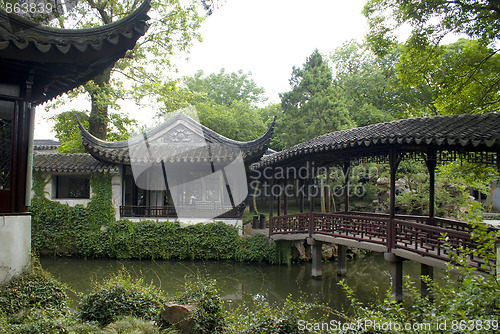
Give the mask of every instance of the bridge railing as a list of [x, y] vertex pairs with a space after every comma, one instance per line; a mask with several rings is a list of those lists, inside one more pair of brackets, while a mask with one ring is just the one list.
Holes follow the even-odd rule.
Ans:
[[322, 234], [337, 237], [342, 237], [360, 241], [367, 241], [378, 244], [386, 244], [387, 229], [389, 218], [387, 217], [363, 216], [353, 216], [349, 214], [335, 213], [314, 213], [313, 228], [313, 233]]
[[[444, 233], [448, 236], [447, 244], [456, 252], [460, 249], [474, 249], [478, 247], [478, 243], [471, 239], [471, 228], [467, 223], [455, 221], [448, 219], [406, 215], [398, 215], [391, 221], [389, 214], [357, 212], [350, 211], [339, 213], [320, 213], [316, 212], [295, 214], [283, 216], [272, 217], [270, 221], [270, 234], [303, 233], [318, 234], [344, 238], [384, 245], [389, 249], [403, 249], [424, 256], [446, 261], [450, 261], [447, 247], [443, 238]], [[484, 259], [475, 257], [469, 257], [469, 263], [479, 270], [483, 270]]]

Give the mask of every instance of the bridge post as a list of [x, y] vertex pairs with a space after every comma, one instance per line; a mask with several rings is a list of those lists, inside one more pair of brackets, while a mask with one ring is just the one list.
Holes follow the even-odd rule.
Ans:
[[317, 278], [321, 278], [322, 274], [322, 242], [318, 241], [311, 237], [310, 237], [306, 239], [309, 246], [310, 245], [311, 246], [312, 264], [312, 277]]
[[390, 218], [387, 230], [387, 247], [389, 251], [395, 246], [395, 225], [394, 221], [395, 215], [395, 191], [396, 189], [395, 184], [396, 174], [400, 161], [397, 156], [397, 151], [395, 148], [391, 148], [389, 155], [390, 179]]
[[283, 190], [284, 194], [284, 215], [287, 215], [288, 213], [288, 195], [286, 191], [289, 184], [288, 178], [285, 178], [284, 186]]
[[337, 254], [337, 275], [339, 276], [343, 276], [346, 274], [347, 268], [347, 247], [344, 245], [338, 245]]
[[[432, 294], [430, 290], [430, 286], [422, 279], [421, 280], [421, 286], [420, 290], [422, 298], [423, 297], [428, 297], [430, 301], [431, 300], [433, 299]], [[421, 264], [421, 276], [427, 276], [431, 279], [433, 279], [433, 267], [425, 264]]]
[[386, 261], [390, 262], [390, 270], [392, 290], [392, 296], [393, 300], [399, 303], [402, 302], [403, 296], [403, 259], [393, 254], [393, 253], [388, 252], [383, 254]]

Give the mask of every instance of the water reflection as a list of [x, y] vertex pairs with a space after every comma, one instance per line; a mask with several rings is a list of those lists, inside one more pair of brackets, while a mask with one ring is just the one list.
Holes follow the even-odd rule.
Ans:
[[[165, 291], [167, 295], [172, 296], [183, 291], [186, 280], [190, 277], [204, 277], [216, 280], [216, 285], [227, 306], [237, 305], [257, 294], [265, 295], [271, 303], [283, 301], [290, 293], [295, 300], [301, 297], [309, 301], [317, 301], [328, 304], [336, 309], [348, 309], [349, 304], [344, 293], [338, 283], [341, 279], [336, 274], [336, 262], [323, 263], [323, 279], [315, 279], [311, 277], [311, 263], [294, 264], [293, 266], [227, 262], [117, 260], [50, 258], [41, 258], [42, 266], [59, 280], [67, 284], [76, 293], [87, 292], [92, 288], [92, 282], [100, 282], [109, 274], [117, 271], [123, 267], [135, 277], [143, 276], [145, 282], [152, 282]], [[379, 297], [383, 297], [386, 290], [390, 288], [389, 265], [383, 258], [383, 254], [372, 254], [362, 258], [349, 261], [345, 281], [353, 290], [361, 302], [368, 303], [372, 302], [377, 298], [376, 289], [380, 291]], [[419, 280], [420, 264], [407, 261], [404, 265], [404, 275], [409, 275], [413, 281]], [[442, 282], [445, 272], [435, 269], [434, 275], [437, 282]]]

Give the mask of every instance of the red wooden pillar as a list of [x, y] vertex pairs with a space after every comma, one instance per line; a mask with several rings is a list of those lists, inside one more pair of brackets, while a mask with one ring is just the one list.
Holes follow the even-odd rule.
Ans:
[[436, 151], [432, 150], [427, 153], [425, 161], [429, 174], [429, 221], [433, 226], [435, 214], [435, 172], [437, 161]]

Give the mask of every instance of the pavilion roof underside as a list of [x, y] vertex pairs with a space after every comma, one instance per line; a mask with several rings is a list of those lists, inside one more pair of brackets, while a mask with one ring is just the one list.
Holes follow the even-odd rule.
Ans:
[[313, 160], [318, 165], [337, 164], [352, 160], [371, 161], [386, 161], [391, 151], [395, 150], [401, 158], [425, 159], [428, 152], [436, 152], [438, 162], [451, 161], [457, 158], [472, 162], [495, 164], [496, 153], [500, 151], [500, 113], [485, 113], [408, 119], [376, 124], [358, 128], [328, 133], [298, 144], [287, 149], [264, 157], [253, 168], [260, 168], [278, 166], [300, 165], [306, 161]]
[[36, 104], [40, 104], [58, 96], [86, 82], [110, 67], [129, 50], [134, 48], [136, 42], [147, 30], [149, 25], [145, 22], [149, 19], [147, 13], [150, 7], [149, 0], [145, 0], [135, 11], [122, 19], [100, 27], [81, 29], [60, 29], [40, 25], [16, 15], [7, 13], [0, 8], [0, 76], [12, 83], [21, 84], [27, 81], [32, 83], [31, 91], [27, 93], [25, 100]]

